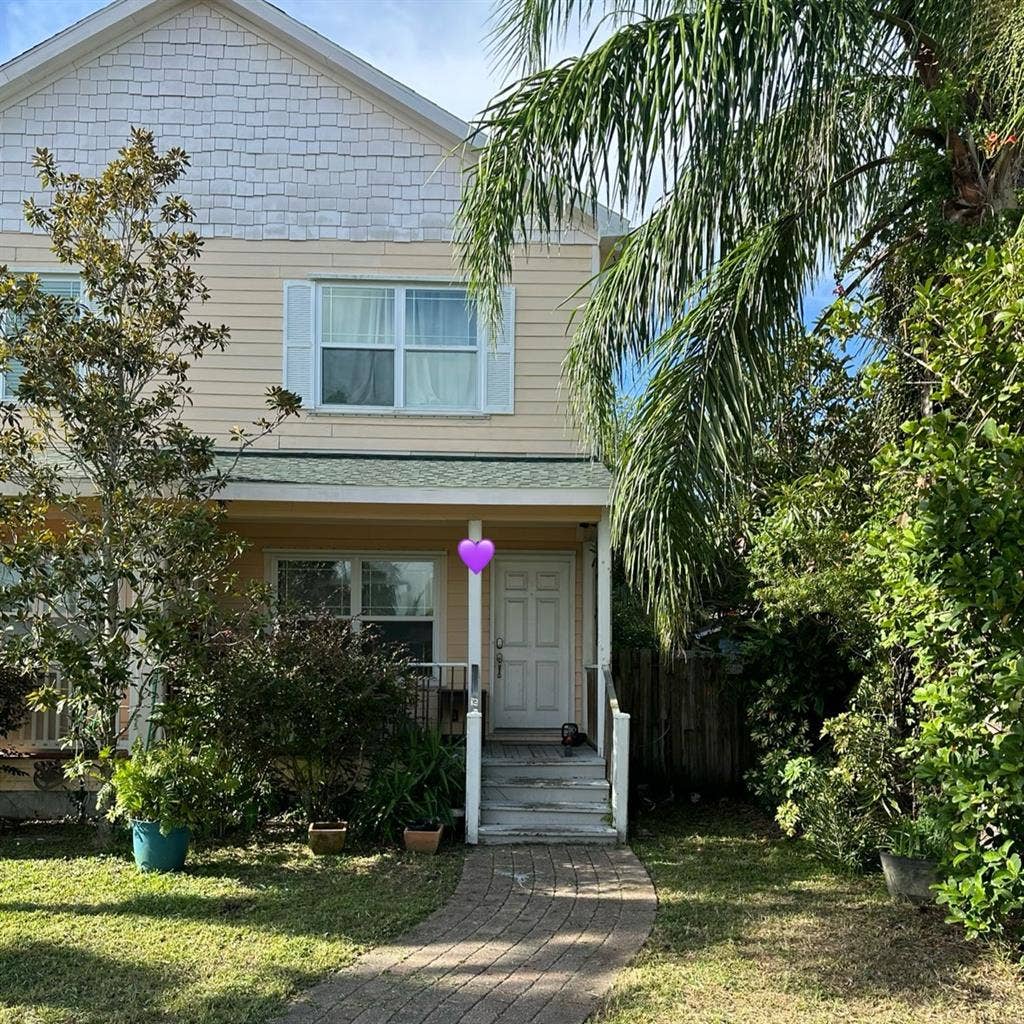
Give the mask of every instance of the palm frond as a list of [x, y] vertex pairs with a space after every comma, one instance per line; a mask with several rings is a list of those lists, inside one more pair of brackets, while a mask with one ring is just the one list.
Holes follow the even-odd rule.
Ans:
[[[529, 74], [485, 109], [478, 126], [490, 137], [467, 179], [457, 232], [463, 266], [473, 292], [494, 312], [515, 251], [529, 248], [595, 215], [597, 201], [645, 215], [641, 226], [622, 239], [574, 318], [574, 334], [565, 366], [572, 407], [587, 440], [617, 463], [613, 511], [616, 539], [632, 577], [656, 605], [663, 625], [685, 619], [699, 585], [713, 573], [722, 540], [722, 511], [744, 476], [754, 434], [775, 397], [772, 384], [786, 346], [800, 330], [800, 299], [810, 280], [858, 244], [865, 249], [907, 212], [917, 185], [911, 160], [948, 137], [948, 124], [921, 125], [940, 108], [928, 94], [951, 68], [976, 91], [978, 109], [997, 111], [1013, 131], [1024, 102], [1019, 3], [1000, 0], [984, 8], [972, 0], [639, 0], [504, 0], [498, 6], [494, 46], [537, 69], [566, 32], [603, 19], [617, 27], [611, 37], [572, 59]], [[625, 367], [654, 366], [646, 390], [624, 426], [618, 419], [617, 380]], [[1007, 73], [995, 68], [995, 55], [1002, 51]]]

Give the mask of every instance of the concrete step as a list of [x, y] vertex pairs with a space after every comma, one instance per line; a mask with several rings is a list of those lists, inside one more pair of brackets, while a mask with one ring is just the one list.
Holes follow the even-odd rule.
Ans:
[[607, 825], [605, 818], [611, 813], [608, 802], [581, 803], [577, 802], [558, 802], [554, 801], [539, 803], [513, 802], [484, 799], [481, 805], [481, 823], [486, 825], [523, 826], [532, 829], [558, 830], [564, 827], [593, 826]]
[[585, 778], [581, 779], [513, 777], [506, 779], [484, 779], [482, 783], [482, 799], [516, 803], [557, 802], [572, 803], [608, 802], [610, 796], [610, 786], [604, 778]]
[[563, 827], [548, 829], [541, 829], [517, 826], [481, 825], [478, 832], [478, 840], [481, 845], [529, 844], [614, 845], [618, 841], [615, 829], [607, 825], [595, 826]]
[[482, 762], [482, 775], [484, 783], [515, 778], [546, 779], [605, 779], [605, 761], [595, 755], [566, 757], [552, 755], [541, 758], [523, 758], [491, 757], [484, 755]]

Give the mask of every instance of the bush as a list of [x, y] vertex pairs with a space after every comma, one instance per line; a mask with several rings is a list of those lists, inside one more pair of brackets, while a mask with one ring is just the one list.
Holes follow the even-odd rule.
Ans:
[[[20, 727], [27, 718], [29, 711], [27, 700], [32, 684], [29, 677], [0, 662], [0, 757], [12, 752], [5, 749], [3, 742], [6, 735]], [[12, 766], [0, 765], [0, 774], [25, 776], [26, 772]]]
[[779, 807], [776, 820], [788, 835], [802, 834], [822, 860], [844, 871], [861, 871], [876, 860], [879, 847], [885, 834], [871, 808], [860, 803], [848, 784], [835, 769], [812, 757], [803, 757], [788, 761], [783, 776], [787, 789], [787, 798]]
[[356, 633], [349, 622], [326, 615], [282, 615], [270, 622], [260, 617], [217, 633], [202, 645], [201, 655], [181, 667], [175, 679], [175, 690], [160, 718], [170, 732], [197, 744], [214, 744], [224, 751], [232, 764], [269, 808], [273, 799], [293, 802], [308, 821], [347, 816], [356, 792], [365, 784], [371, 764], [387, 749], [405, 717], [412, 697], [405, 659], [398, 650], [380, 642], [371, 628]]
[[235, 799], [242, 787], [239, 777], [226, 770], [219, 754], [210, 747], [197, 753], [182, 741], [159, 742], [146, 748], [137, 740], [129, 758], [116, 760], [109, 785], [115, 799], [108, 816], [113, 820], [158, 821], [164, 834], [183, 826], [197, 835], [222, 833], [230, 823], [237, 822], [245, 804]]
[[1024, 717], [1024, 490], [1024, 440], [989, 421], [978, 433], [943, 414], [914, 426], [903, 449], [891, 455], [893, 471], [919, 482], [912, 511], [878, 532], [872, 540], [882, 559], [885, 586], [878, 600], [878, 612], [890, 642], [911, 650], [919, 685], [914, 697], [922, 710], [922, 728], [914, 749], [919, 778], [937, 791], [939, 819], [952, 837], [953, 854], [938, 899], [973, 934], [996, 932], [1024, 919]]
[[393, 757], [378, 766], [358, 805], [355, 816], [357, 830], [372, 838], [393, 839], [411, 822], [426, 821], [453, 825], [453, 810], [463, 805], [465, 772], [464, 748], [449, 745], [438, 731], [422, 729], [410, 723], [401, 729], [396, 737]]

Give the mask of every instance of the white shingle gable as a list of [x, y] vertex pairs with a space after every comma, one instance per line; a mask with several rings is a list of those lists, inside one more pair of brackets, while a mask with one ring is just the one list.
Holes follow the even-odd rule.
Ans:
[[162, 148], [181, 145], [193, 159], [183, 189], [195, 206], [202, 234], [253, 239], [448, 240], [461, 184], [460, 161], [448, 155], [448, 147], [354, 90], [339, 77], [330, 77], [237, 21], [215, 4], [197, 3], [85, 62], [0, 113], [0, 231], [26, 231], [20, 202], [38, 189], [29, 161], [37, 145], [52, 149], [61, 165], [94, 174], [103, 167], [126, 138], [131, 124], [153, 128]]

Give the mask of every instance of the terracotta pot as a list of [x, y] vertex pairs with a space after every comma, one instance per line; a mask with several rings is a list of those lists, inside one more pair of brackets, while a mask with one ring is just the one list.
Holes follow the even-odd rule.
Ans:
[[443, 834], [444, 826], [439, 824], [431, 828], [418, 825], [405, 828], [403, 835], [405, 848], [410, 851], [429, 854], [436, 854]]
[[934, 902], [935, 896], [930, 887], [937, 882], [937, 866], [934, 862], [922, 859], [897, 856], [888, 851], [884, 850], [879, 852], [883, 871], [890, 897], [903, 897], [914, 903], [925, 904]]
[[345, 845], [347, 834], [347, 821], [342, 821], [314, 822], [309, 825], [308, 832], [308, 844], [312, 852], [317, 855], [331, 855], [341, 853]]

